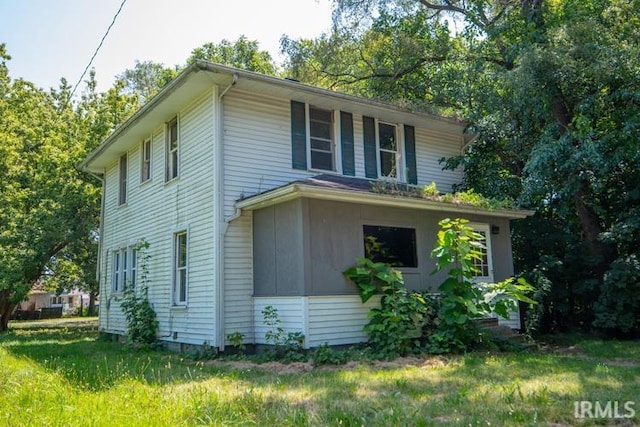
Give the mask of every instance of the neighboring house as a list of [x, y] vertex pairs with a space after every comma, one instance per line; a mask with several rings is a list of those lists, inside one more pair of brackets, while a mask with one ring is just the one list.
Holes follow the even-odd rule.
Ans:
[[26, 299], [20, 303], [18, 309], [23, 312], [43, 312], [43, 309], [51, 313], [56, 313], [60, 316], [63, 314], [71, 313], [77, 310], [81, 307], [88, 307], [89, 295], [82, 292], [76, 289], [59, 293], [47, 291], [42, 283], [36, 283], [29, 292]]
[[458, 120], [411, 111], [282, 79], [199, 61], [189, 67], [94, 150], [81, 165], [84, 170], [103, 176], [102, 226], [99, 264], [101, 332], [124, 334], [127, 327], [119, 304], [125, 284], [136, 280], [137, 256], [134, 247], [139, 238], [148, 241], [149, 298], [158, 317], [160, 338], [167, 343], [224, 346], [226, 335], [237, 332], [244, 334], [246, 343], [265, 343], [262, 309], [270, 305], [276, 308], [285, 329], [304, 333], [306, 347], [355, 343], [367, 340], [363, 328], [374, 301], [362, 305], [356, 286], [345, 279], [341, 273], [365, 254], [364, 241], [373, 239], [386, 246], [386, 255], [403, 263], [402, 270], [409, 289], [436, 289], [444, 275], [431, 275], [435, 262], [428, 256], [435, 244], [439, 220], [448, 217], [466, 217], [487, 237], [488, 250], [482, 270], [485, 280], [500, 280], [513, 275], [509, 220], [527, 216], [524, 211], [489, 211], [473, 207], [424, 200], [371, 189], [435, 182], [440, 190], [448, 191], [462, 180], [462, 170], [443, 171], [439, 159], [460, 154], [470, 138], [464, 134], [464, 124]]

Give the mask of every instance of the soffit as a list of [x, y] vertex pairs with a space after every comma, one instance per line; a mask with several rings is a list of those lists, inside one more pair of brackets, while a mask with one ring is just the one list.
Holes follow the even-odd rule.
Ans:
[[[337, 179], [326, 179], [322, 176], [294, 182], [238, 201], [235, 205], [240, 209], [250, 211], [282, 203], [299, 198], [305, 198], [380, 206], [414, 209], [428, 211], [446, 212], [465, 215], [481, 215], [491, 217], [514, 219], [522, 219], [533, 215], [534, 211], [505, 209], [497, 210], [491, 210], [467, 205], [437, 201], [402, 195], [372, 192], [370, 184], [364, 184], [367, 180], [356, 178], [337, 177]], [[351, 179], [353, 183], [349, 183]]]

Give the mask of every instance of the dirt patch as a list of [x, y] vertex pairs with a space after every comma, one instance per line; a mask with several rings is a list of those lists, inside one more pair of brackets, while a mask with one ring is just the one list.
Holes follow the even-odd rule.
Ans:
[[287, 363], [275, 362], [257, 363], [248, 361], [228, 360], [214, 360], [205, 362], [205, 365], [210, 366], [225, 367], [240, 370], [252, 370], [257, 369], [278, 374], [297, 374], [315, 371], [339, 371], [356, 370], [363, 367], [373, 369], [393, 369], [409, 367], [430, 368], [445, 366], [448, 360], [443, 357], [439, 356], [428, 356], [424, 357], [403, 357], [387, 361], [374, 361], [366, 362], [350, 361], [342, 365], [330, 365], [314, 366], [312, 362], [297, 362]]

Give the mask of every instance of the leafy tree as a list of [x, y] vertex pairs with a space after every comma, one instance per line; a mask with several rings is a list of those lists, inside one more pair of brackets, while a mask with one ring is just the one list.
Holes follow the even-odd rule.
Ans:
[[10, 58], [4, 45], [0, 45], [0, 166], [3, 172], [0, 176], [0, 299], [0, 331], [5, 331], [11, 314], [15, 307], [26, 295], [32, 285], [58, 261], [65, 259], [83, 245], [78, 244], [97, 232], [100, 201], [100, 190], [96, 179], [77, 170], [76, 166], [86, 155], [127, 113], [128, 100], [122, 98], [115, 89], [103, 94], [95, 94], [95, 83], [92, 72], [85, 94], [76, 106], [70, 99], [70, 88], [63, 79], [59, 89], [46, 92], [21, 79], [13, 80], [9, 77], [7, 63]]
[[123, 91], [126, 95], [137, 96], [138, 101], [141, 105], [145, 103], [156, 94], [180, 72], [179, 67], [168, 68], [161, 64], [150, 61], [136, 61], [133, 69], [128, 69], [117, 76], [118, 79], [123, 86]]
[[247, 39], [245, 36], [241, 36], [234, 42], [224, 39], [219, 44], [207, 43], [194, 49], [187, 61], [187, 64], [191, 64], [198, 60], [204, 60], [229, 66], [248, 70], [268, 75], [277, 75], [277, 69], [271, 56], [268, 52], [259, 50], [259, 42]]
[[[610, 311], [625, 312], [614, 296], [633, 294], [638, 245], [631, 246], [623, 235], [638, 236], [637, 222], [628, 213], [638, 212], [638, 136], [639, 44], [640, 2], [607, 0], [516, 1], [478, 0], [417, 0], [413, 1], [341, 0], [335, 1], [336, 31], [315, 41], [286, 42], [285, 49], [290, 58], [288, 66], [304, 78], [315, 79], [325, 85], [351, 86], [353, 93], [404, 102], [420, 107], [421, 101], [434, 104], [442, 111], [464, 116], [479, 139], [460, 157], [446, 160], [445, 167], [466, 166], [467, 176], [460, 189], [470, 189], [489, 197], [511, 196], [523, 205], [537, 210], [536, 216], [514, 227], [517, 267], [547, 273], [553, 285], [545, 298], [550, 310], [569, 320], [562, 323], [588, 327], [595, 319], [597, 327], [628, 329], [628, 322]], [[542, 242], [536, 233], [550, 223], [558, 235]], [[331, 51], [336, 62], [321, 59]], [[597, 319], [609, 311], [605, 321]]]
[[[273, 60], [268, 52], [259, 50], [259, 46], [257, 41], [250, 40], [242, 36], [234, 42], [224, 39], [219, 43], [206, 43], [192, 50], [191, 54], [186, 61], [186, 67], [198, 60], [204, 60], [269, 75], [277, 75], [277, 68]], [[140, 106], [147, 102], [184, 69], [185, 65], [175, 65], [171, 67], [152, 61], [136, 61], [134, 68], [126, 70], [119, 74], [116, 86], [120, 93], [126, 97], [136, 97]]]
[[99, 294], [99, 283], [96, 276], [99, 242], [99, 237], [96, 233], [92, 232], [87, 235], [70, 243], [66, 248], [50, 259], [45, 268], [45, 279], [46, 289], [59, 293], [66, 290], [77, 289], [89, 294], [89, 304], [87, 308], [88, 315], [96, 315], [96, 301]]

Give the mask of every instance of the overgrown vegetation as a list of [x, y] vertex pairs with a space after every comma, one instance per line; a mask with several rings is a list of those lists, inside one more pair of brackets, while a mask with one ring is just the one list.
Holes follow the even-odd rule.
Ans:
[[157, 334], [159, 326], [156, 314], [148, 298], [149, 280], [149, 269], [148, 264], [150, 256], [147, 251], [149, 244], [146, 240], [142, 239], [136, 243], [134, 249], [137, 260], [137, 272], [138, 276], [137, 281], [125, 283], [123, 295], [121, 302], [121, 308], [125, 317], [127, 325], [127, 336], [129, 343], [136, 346], [155, 347], [159, 345]]
[[380, 307], [372, 309], [369, 314], [370, 321], [365, 327], [369, 339], [368, 343], [383, 357], [391, 357], [425, 351], [436, 353], [465, 352], [481, 342], [484, 336], [473, 321], [495, 313], [508, 319], [509, 312], [516, 309], [516, 300], [536, 304], [525, 294], [534, 290], [523, 278], [510, 278], [498, 283], [475, 283], [474, 278], [477, 269], [473, 260], [482, 260], [483, 236], [467, 225], [466, 219], [440, 220], [437, 245], [430, 255], [437, 260], [435, 272], [447, 270], [447, 278], [439, 287], [439, 296], [407, 291], [401, 272], [385, 263], [375, 262], [365, 258], [357, 258], [358, 265], [344, 271], [344, 276], [357, 284], [363, 303], [380, 292], [381, 296]]
[[[342, 425], [390, 426], [547, 425], [603, 425], [609, 422], [636, 426], [640, 421], [636, 379], [640, 373], [640, 343], [569, 336], [547, 345], [546, 350], [517, 353], [473, 353], [457, 356], [420, 356], [385, 362], [359, 361], [337, 368], [271, 364], [263, 365], [232, 361], [195, 361], [178, 354], [161, 351], [132, 351], [116, 343], [98, 340], [97, 323], [73, 319], [57, 322], [12, 323], [10, 333], [0, 336], [0, 419], [6, 425], [62, 425], [71, 427], [90, 425], [132, 426], [173, 424], [182, 426], [221, 425], [333, 426]], [[636, 417], [616, 420], [577, 420], [574, 415], [574, 401], [635, 401]], [[320, 354], [318, 359], [334, 357]]]
[[305, 337], [303, 333], [298, 331], [294, 332], [287, 332], [281, 325], [281, 320], [279, 316], [277, 308], [269, 305], [262, 309], [263, 319], [263, 324], [269, 328], [265, 334], [265, 342], [273, 347], [266, 352], [271, 358], [276, 357], [285, 361], [306, 360], [303, 350], [304, 341]]
[[435, 272], [447, 270], [447, 279], [438, 287], [442, 296], [438, 314], [439, 324], [437, 332], [429, 337], [430, 350], [434, 352], [457, 352], [464, 351], [481, 341], [482, 337], [472, 320], [487, 316], [494, 312], [505, 318], [509, 318], [509, 312], [517, 310], [516, 300], [534, 304], [536, 303], [525, 294], [534, 290], [523, 278], [514, 279], [510, 278], [498, 283], [478, 283], [474, 281], [475, 274], [478, 270], [473, 261], [482, 261], [482, 250], [484, 249], [483, 236], [467, 225], [468, 221], [460, 218], [455, 220], [445, 219], [439, 222], [441, 229], [438, 233], [437, 245], [430, 255], [437, 260]]
[[368, 337], [368, 343], [380, 357], [393, 357], [415, 353], [422, 349], [423, 339], [423, 331], [428, 321], [434, 318], [432, 309], [427, 303], [427, 297], [420, 293], [408, 291], [405, 286], [402, 273], [385, 263], [375, 262], [365, 258], [357, 258], [358, 265], [347, 269], [344, 273], [345, 277], [356, 283], [359, 289], [362, 302], [366, 302], [376, 294], [381, 293], [380, 307], [371, 309], [368, 316], [370, 322], [364, 327]]
[[458, 191], [454, 193], [441, 193], [434, 182], [421, 188], [418, 186], [409, 185], [395, 180], [375, 180], [371, 182], [371, 191], [375, 193], [425, 199], [435, 201], [460, 205], [466, 205], [486, 209], [492, 211], [506, 209], [514, 209], [517, 207], [515, 202], [511, 199], [507, 198], [490, 198], [477, 193], [472, 189]]

